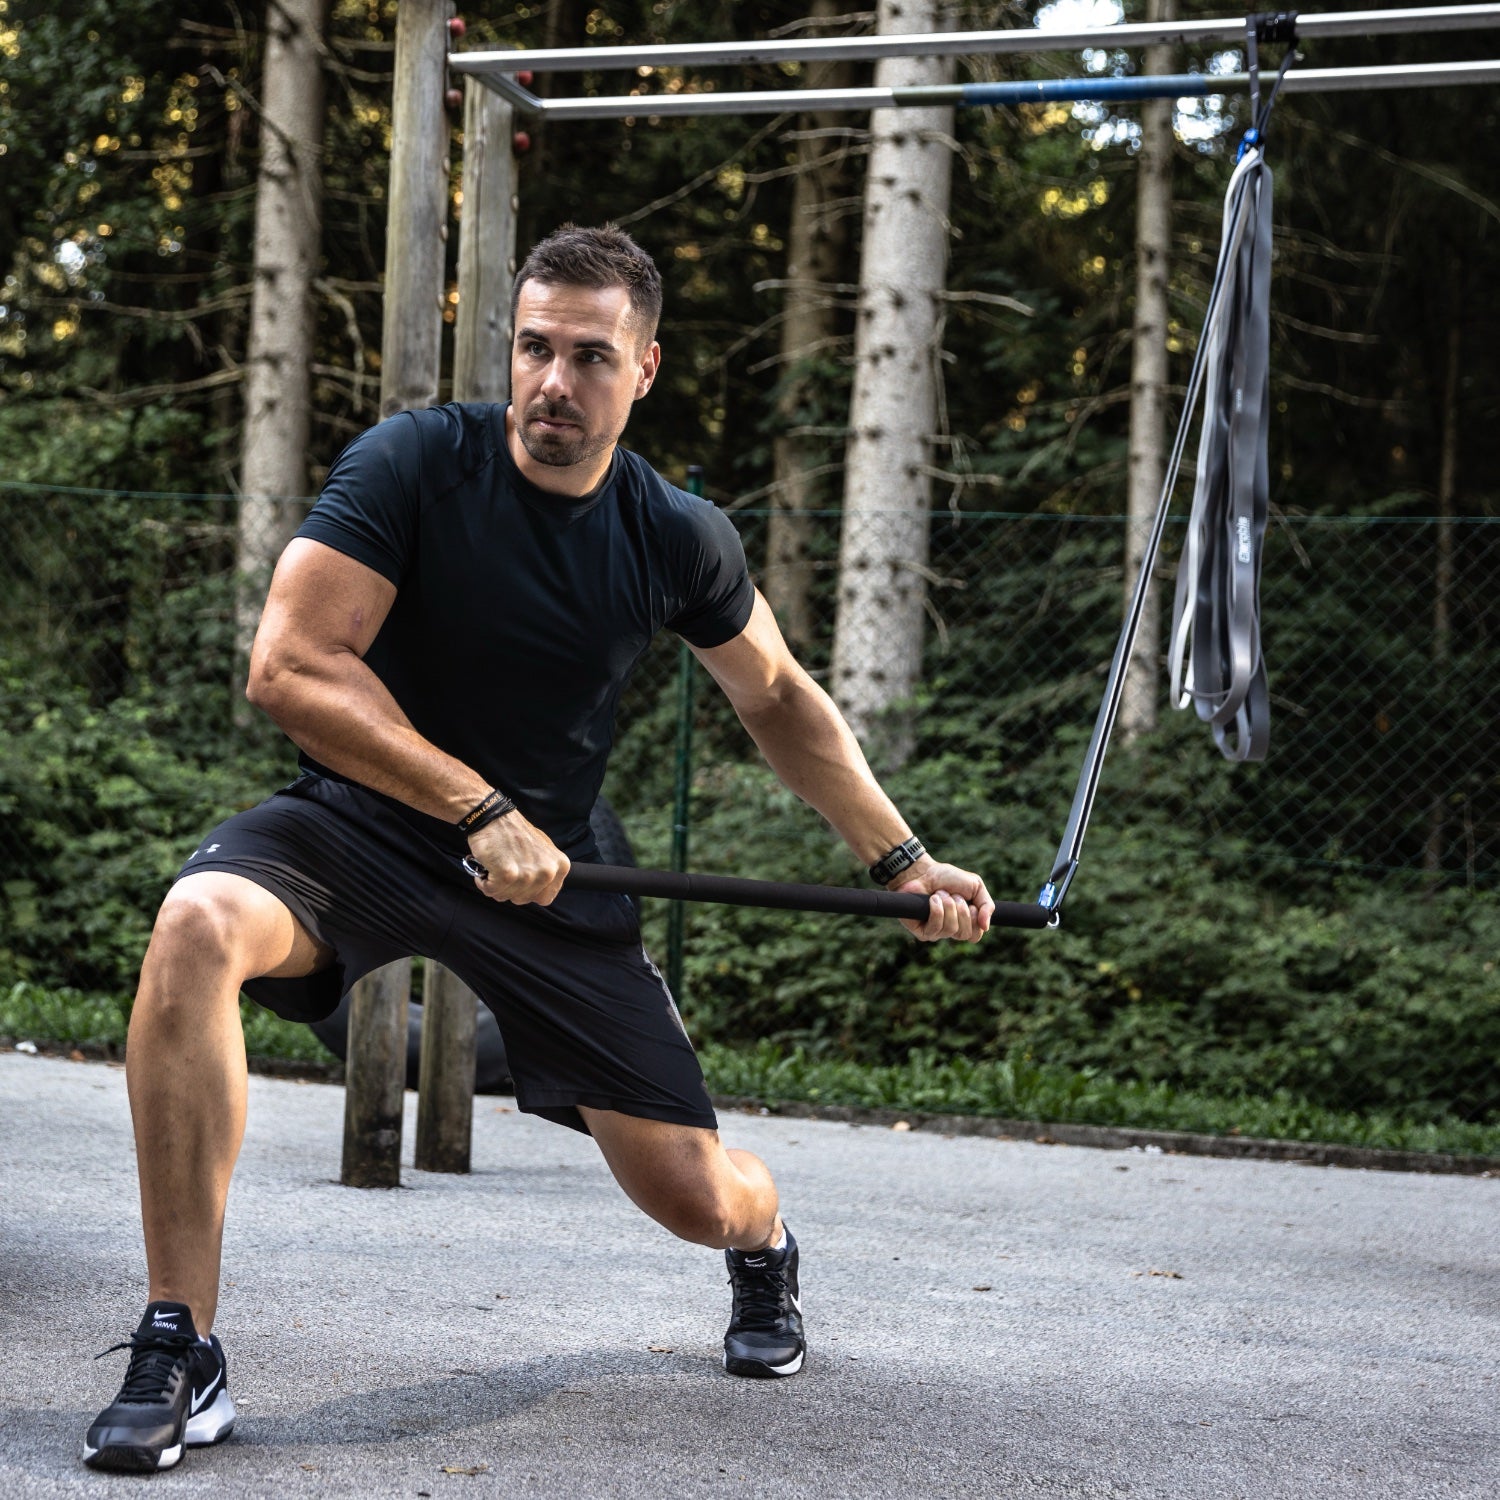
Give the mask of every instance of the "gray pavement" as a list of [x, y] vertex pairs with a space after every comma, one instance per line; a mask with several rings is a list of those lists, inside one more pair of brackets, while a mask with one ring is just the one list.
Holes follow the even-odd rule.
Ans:
[[252, 1078], [249, 1130], [230, 1203], [220, 1321], [240, 1418], [233, 1439], [151, 1479], [90, 1473], [76, 1459], [83, 1428], [119, 1385], [125, 1356], [90, 1357], [134, 1328], [144, 1294], [124, 1072], [119, 1067], [4, 1054], [0, 1065], [0, 1496], [112, 1495], [148, 1483], [154, 1495], [444, 1497], [532, 1496], [989, 1497], [1401, 1497], [1500, 1497], [1500, 1182], [1062, 1147], [747, 1115], [725, 1116], [724, 1136], [769, 1160], [800, 1243], [811, 1350], [804, 1374], [783, 1382], [736, 1381], [718, 1363], [728, 1297], [718, 1256], [671, 1240], [622, 1199], [585, 1138], [516, 1113], [510, 1100], [478, 1099], [472, 1176], [407, 1173], [401, 1191], [365, 1193], [336, 1186], [343, 1100], [339, 1087]]

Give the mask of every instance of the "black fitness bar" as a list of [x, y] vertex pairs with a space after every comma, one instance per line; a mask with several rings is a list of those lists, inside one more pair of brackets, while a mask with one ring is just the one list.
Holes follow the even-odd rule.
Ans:
[[[925, 921], [929, 913], [928, 897], [919, 894], [776, 882], [575, 862], [565, 880], [564, 887], [629, 895], [823, 913], [880, 916]], [[1039, 905], [999, 901], [993, 917], [993, 925], [1040, 930], [1049, 925], [1051, 914]], [[463, 860], [466, 870], [481, 877], [484, 868], [470, 857]]]

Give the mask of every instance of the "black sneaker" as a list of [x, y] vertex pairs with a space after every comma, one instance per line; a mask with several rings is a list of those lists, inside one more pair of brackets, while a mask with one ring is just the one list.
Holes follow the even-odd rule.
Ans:
[[766, 1250], [747, 1252], [730, 1249], [725, 1252], [733, 1294], [732, 1318], [725, 1336], [725, 1369], [739, 1376], [767, 1378], [794, 1375], [803, 1365], [806, 1348], [799, 1298], [798, 1251], [795, 1240], [787, 1230], [785, 1247], [778, 1251]]
[[150, 1302], [133, 1338], [103, 1353], [129, 1348], [132, 1352], [124, 1383], [114, 1402], [101, 1413], [86, 1434], [82, 1457], [89, 1466], [102, 1469], [153, 1471], [173, 1467], [180, 1459], [185, 1446], [208, 1446], [226, 1438], [234, 1426], [235, 1410], [227, 1389], [227, 1363], [218, 1338], [199, 1339], [188, 1307], [177, 1302]]

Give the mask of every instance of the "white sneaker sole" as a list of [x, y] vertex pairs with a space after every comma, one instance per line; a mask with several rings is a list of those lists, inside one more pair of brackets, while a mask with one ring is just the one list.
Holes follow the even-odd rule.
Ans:
[[[793, 1360], [783, 1365], [777, 1366], [761, 1361], [753, 1361], [756, 1367], [753, 1371], [744, 1369], [736, 1370], [731, 1367], [730, 1358], [727, 1352], [724, 1357], [724, 1367], [729, 1373], [741, 1375], [779, 1377], [795, 1375], [802, 1368], [806, 1352], [799, 1352]], [[742, 1364], [753, 1363], [749, 1361], [741, 1361]]]
[[223, 1440], [232, 1431], [236, 1416], [235, 1408], [226, 1389], [221, 1389], [213, 1402], [197, 1414], [189, 1418], [184, 1430], [184, 1442], [187, 1447], [209, 1446]]

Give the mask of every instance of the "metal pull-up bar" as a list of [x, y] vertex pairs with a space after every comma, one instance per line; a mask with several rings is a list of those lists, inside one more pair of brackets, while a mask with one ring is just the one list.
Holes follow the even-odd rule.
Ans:
[[[502, 75], [481, 75], [482, 81], [524, 114], [568, 121], [629, 117], [662, 118], [737, 114], [760, 115], [794, 111], [897, 109], [951, 105], [959, 108], [1064, 101], [1108, 101], [1200, 97], [1224, 94], [1248, 86], [1248, 73], [1192, 74], [1036, 80], [886, 88], [802, 89], [540, 99]], [[1500, 59], [1457, 63], [1340, 69], [1292, 69], [1281, 86], [1286, 93], [1342, 91], [1500, 82]]]
[[[526, 50], [461, 52], [450, 55], [450, 68], [486, 79], [519, 71], [600, 71], [641, 67], [724, 66], [738, 64], [923, 56], [990, 55], [1014, 52], [1074, 52], [1091, 47], [1130, 48], [1169, 43], [1233, 43], [1245, 37], [1245, 17], [1165, 23], [1130, 23], [1065, 32], [1036, 28], [859, 37], [809, 38], [694, 44], [655, 44]], [[1330, 37], [1474, 30], [1500, 27], [1500, 3], [1296, 15], [1298, 38], [1308, 41]]]
[[[1075, 51], [1090, 47], [1125, 48], [1172, 42], [1222, 43], [1245, 38], [1245, 18], [1164, 24], [1134, 23], [1064, 32], [1025, 28], [970, 32], [677, 45], [658, 45], [454, 53], [448, 58], [451, 70], [473, 75], [523, 113], [535, 117], [575, 120], [644, 116], [658, 118], [793, 111], [1022, 104], [1051, 101], [1098, 101], [1211, 96], [1247, 86], [1247, 73], [1081, 78], [957, 84], [907, 88], [789, 89], [749, 91], [640, 94], [544, 100], [520, 85], [517, 72], [599, 70], [938, 55], [991, 55], [1010, 52]], [[1500, 3], [1295, 16], [1298, 39], [1500, 28]], [[1500, 82], [1500, 60], [1437, 64], [1339, 69], [1295, 69], [1284, 80], [1286, 92], [1320, 92]]]

